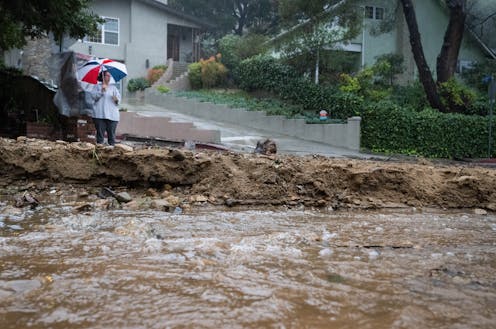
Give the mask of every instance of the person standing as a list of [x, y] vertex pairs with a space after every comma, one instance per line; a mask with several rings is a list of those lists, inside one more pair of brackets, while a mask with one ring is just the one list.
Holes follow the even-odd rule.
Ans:
[[112, 146], [115, 145], [116, 129], [120, 118], [118, 106], [117, 106], [121, 100], [121, 96], [119, 91], [115, 84], [111, 84], [111, 74], [107, 70], [101, 73], [102, 84], [98, 84], [94, 93], [95, 103], [93, 113], [93, 120], [96, 128], [97, 134], [96, 138], [97, 144], [103, 144], [105, 132], [107, 133], [108, 144]]

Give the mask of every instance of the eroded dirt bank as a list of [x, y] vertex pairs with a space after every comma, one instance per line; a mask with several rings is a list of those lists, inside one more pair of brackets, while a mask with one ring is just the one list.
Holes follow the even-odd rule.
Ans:
[[305, 205], [334, 208], [380, 208], [405, 206], [455, 208], [482, 208], [496, 211], [496, 169], [464, 165], [438, 165], [427, 161], [416, 163], [336, 159], [321, 157], [273, 156], [269, 157], [250, 154], [223, 153], [199, 150], [192, 152], [180, 149], [146, 148], [131, 150], [119, 147], [111, 149], [84, 143], [51, 142], [20, 137], [16, 140], [0, 139], [0, 155], [1, 175], [11, 184], [20, 179], [42, 180], [57, 183], [93, 186], [114, 186], [125, 187], [130, 194], [152, 188], [159, 194], [164, 190], [174, 190], [177, 197], [220, 205]]

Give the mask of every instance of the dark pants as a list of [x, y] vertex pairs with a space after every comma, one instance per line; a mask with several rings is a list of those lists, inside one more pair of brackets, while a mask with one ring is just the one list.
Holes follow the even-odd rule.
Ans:
[[97, 144], [103, 144], [104, 140], [105, 132], [107, 133], [108, 143], [110, 145], [114, 145], [115, 143], [115, 134], [118, 121], [112, 121], [107, 119], [103, 119], [93, 118], [93, 122], [94, 122], [97, 134], [96, 138]]

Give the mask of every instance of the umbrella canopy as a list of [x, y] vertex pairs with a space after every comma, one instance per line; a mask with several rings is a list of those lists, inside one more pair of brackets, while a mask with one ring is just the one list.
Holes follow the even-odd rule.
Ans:
[[111, 76], [111, 83], [116, 83], [127, 75], [127, 71], [126, 66], [122, 63], [112, 60], [106, 58], [102, 59], [91, 60], [86, 63], [77, 70], [79, 80], [92, 84], [97, 84], [99, 74], [106, 71], [110, 72]]

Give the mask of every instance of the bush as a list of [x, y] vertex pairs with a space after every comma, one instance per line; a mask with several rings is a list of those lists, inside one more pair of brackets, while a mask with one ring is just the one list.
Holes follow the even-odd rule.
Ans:
[[201, 72], [201, 63], [197, 62], [188, 65], [188, 75], [189, 79], [192, 89], [201, 89], [202, 87]]
[[167, 65], [163, 64], [159, 65], [156, 65], [151, 68], [153, 69], [166, 71], [168, 67]]
[[303, 111], [312, 112], [317, 112], [324, 108], [331, 113], [332, 118], [341, 119], [345, 119], [350, 116], [359, 115], [363, 101], [361, 97], [355, 94], [339, 90], [329, 86], [323, 86], [317, 85], [308, 79], [301, 76], [289, 66], [284, 64], [273, 58], [265, 56], [256, 56], [242, 62], [239, 67], [238, 76], [240, 83], [240, 87], [247, 91], [262, 90], [274, 93], [282, 99], [291, 103], [301, 106]]
[[407, 108], [403, 108], [389, 101], [366, 104], [362, 116], [361, 132], [362, 136], [362, 146], [371, 150], [379, 152], [409, 154], [440, 158], [474, 158], [487, 156], [488, 136], [488, 118], [477, 116], [470, 116], [453, 113], [443, 113], [429, 108], [418, 113]]
[[466, 113], [466, 110], [472, 106], [477, 96], [474, 91], [471, 90], [467, 87], [458, 82], [457, 82], [455, 78], [452, 78], [447, 81], [439, 84], [439, 91], [443, 105], [447, 107], [451, 112]]
[[158, 85], [156, 89], [161, 93], [168, 93], [170, 90], [171, 89], [163, 85]]
[[227, 70], [224, 65], [220, 62], [221, 56], [219, 53], [216, 57], [213, 56], [206, 60], [201, 59], [199, 63], [193, 63], [188, 66], [188, 74], [191, 85], [193, 89], [210, 88], [216, 87], [221, 85], [225, 83], [227, 75]]
[[236, 70], [239, 65], [242, 59], [241, 59], [238, 51], [237, 51], [241, 38], [240, 36], [232, 34], [228, 34], [219, 40], [219, 51], [223, 56], [222, 60], [224, 65], [231, 71]]
[[221, 57], [219, 53], [216, 57], [213, 56], [206, 60], [200, 60], [201, 68], [201, 72], [202, 84], [203, 88], [210, 88], [215, 87], [221, 85], [225, 82], [227, 75], [227, 70], [224, 65], [220, 61]]
[[128, 83], [127, 88], [129, 92], [134, 92], [140, 90], [144, 90], [149, 87], [150, 87], [150, 84], [148, 80], [144, 78], [133, 78], [135, 79], [130, 79]]
[[396, 75], [403, 73], [405, 69], [403, 65], [404, 59], [402, 55], [392, 53], [381, 55], [376, 57], [376, 62], [372, 68], [374, 72], [375, 76], [377, 80], [380, 84], [385, 85], [393, 86]]
[[219, 51], [222, 55], [222, 63], [233, 73], [238, 67], [241, 61], [248, 58], [256, 55], [265, 52], [266, 48], [264, 45], [267, 39], [266, 36], [255, 34], [249, 34], [241, 37], [230, 33], [219, 40]]
[[147, 77], [147, 79], [150, 85], [152, 85], [157, 81], [158, 81], [165, 71], [167, 67], [163, 65], [161, 66], [156, 66], [148, 70]]
[[394, 86], [391, 97], [392, 100], [401, 107], [409, 107], [417, 111], [421, 111], [430, 106], [429, 105], [424, 89], [420, 82], [417, 80], [412, 84], [405, 86]]

